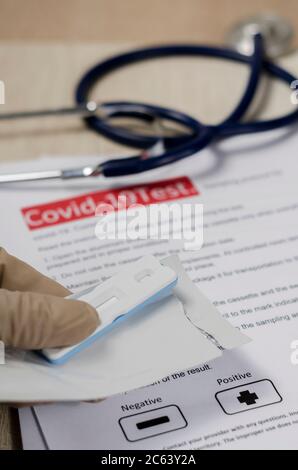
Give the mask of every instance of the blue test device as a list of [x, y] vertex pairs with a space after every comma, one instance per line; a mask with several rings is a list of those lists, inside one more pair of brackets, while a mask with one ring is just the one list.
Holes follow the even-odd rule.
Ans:
[[79, 294], [74, 294], [68, 298], [81, 300], [90, 304], [98, 311], [101, 322], [100, 326], [85, 340], [71, 347], [45, 349], [39, 352], [50, 364], [63, 364], [80, 352], [104, 336], [114, 328], [133, 316], [138, 314], [147, 306], [162, 299], [171, 294], [177, 283], [177, 275], [175, 271], [169, 267], [161, 265], [155, 257], [150, 255], [142, 258], [136, 262], [127, 266], [117, 274], [101, 284], [87, 290]]

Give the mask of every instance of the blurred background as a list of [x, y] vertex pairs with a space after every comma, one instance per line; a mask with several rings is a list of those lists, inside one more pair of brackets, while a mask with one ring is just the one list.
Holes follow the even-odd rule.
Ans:
[[94, 41], [140, 41], [144, 42], [177, 41], [204, 41], [215, 43], [222, 41], [223, 35], [233, 22], [258, 12], [274, 12], [283, 16], [291, 21], [298, 29], [298, 0], [161, 0], [30, 0], [0, 0], [0, 38], [7, 40]]
[[[259, 13], [274, 13], [288, 20], [297, 31], [298, 25], [298, 0], [95, 0], [0, 0], [0, 79], [5, 83], [6, 99], [5, 104], [0, 106], [0, 112], [69, 106], [73, 105], [75, 88], [82, 74], [96, 63], [109, 56], [148, 44], [171, 42], [191, 42], [224, 45], [227, 32], [239, 21]], [[237, 101], [242, 91], [248, 72], [245, 66], [211, 59], [182, 57], [154, 60], [130, 66], [111, 74], [96, 85], [90, 98], [96, 101], [113, 100], [125, 100], [144, 101], [185, 111], [205, 121], [215, 122], [223, 118]], [[131, 153], [131, 149], [123, 148], [87, 130], [81, 120], [76, 117], [21, 120], [14, 122], [0, 122], [0, 160], [31, 159], [44, 154], [56, 155], [63, 154], [79, 155], [105, 153], [118, 154]], [[276, 93], [272, 93], [268, 106], [263, 107], [262, 117], [288, 110], [289, 102], [286, 87], [274, 83], [270, 86], [282, 88], [285, 95], [284, 110], [280, 109], [280, 101], [275, 102]], [[283, 64], [295, 73], [295, 69], [285, 56]], [[298, 44], [296, 34], [292, 47]]]

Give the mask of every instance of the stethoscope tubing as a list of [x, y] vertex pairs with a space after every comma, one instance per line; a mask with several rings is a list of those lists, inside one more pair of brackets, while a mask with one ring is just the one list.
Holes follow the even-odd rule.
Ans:
[[[289, 84], [296, 78], [280, 67], [264, 59], [262, 35], [257, 34], [254, 39], [254, 52], [252, 56], [246, 56], [230, 49], [205, 46], [189, 45], [177, 45], [148, 48], [134, 51], [111, 58], [92, 68], [81, 80], [76, 91], [76, 100], [78, 104], [83, 104], [88, 98], [90, 92], [95, 84], [108, 74], [117, 69], [137, 62], [155, 58], [179, 56], [202, 56], [213, 57], [247, 64], [250, 68], [250, 74], [243, 94], [235, 109], [219, 124], [214, 126], [205, 125], [181, 112], [142, 103], [121, 102], [103, 103], [109, 117], [123, 116], [128, 117], [137, 117], [147, 120], [152, 116], [168, 119], [182, 125], [190, 130], [190, 134], [176, 137], [164, 137], [163, 141], [166, 149], [162, 155], [149, 158], [138, 156], [110, 160], [100, 166], [104, 176], [122, 176], [150, 170], [172, 163], [187, 157], [203, 149], [215, 139], [246, 133], [267, 131], [289, 124], [298, 119], [298, 110], [281, 117], [264, 121], [240, 122], [254, 98], [263, 70], [273, 76]], [[125, 145], [143, 149], [147, 149], [154, 145], [161, 136], [149, 136], [137, 134], [109, 124], [105, 119], [94, 116], [84, 118], [88, 126], [106, 137]]]
[[[83, 76], [78, 85], [76, 91], [75, 96], [77, 104], [82, 104], [86, 102], [93, 87], [96, 84], [108, 74], [118, 69], [131, 64], [152, 59], [178, 56], [197, 56], [214, 57], [246, 63], [251, 66], [251, 78], [241, 100], [235, 109], [226, 120], [238, 119], [244, 114], [242, 110], [247, 110], [256, 89], [261, 71], [261, 62], [262, 40], [261, 35], [256, 35], [255, 42], [255, 50], [252, 57], [248, 57], [229, 49], [205, 46], [189, 45], [174, 45], [148, 48], [134, 51], [111, 58], [97, 65], [91, 69]], [[85, 117], [85, 121], [88, 127], [110, 139], [127, 146], [144, 149], [154, 145], [156, 138], [132, 133], [116, 127], [107, 123], [106, 120], [96, 116]], [[181, 137], [177, 138], [170, 137], [165, 140], [166, 145], [174, 141], [174, 145], [178, 145], [184, 142], [186, 138]], [[104, 103], [102, 107], [111, 107], [120, 103]], [[180, 124], [188, 126], [182, 117]], [[131, 117], [130, 113], [126, 113], [126, 117]]]
[[[83, 76], [76, 90], [77, 106], [65, 108], [6, 113], [0, 115], [0, 120], [75, 114], [83, 116], [87, 125], [96, 132], [122, 144], [143, 150], [139, 155], [109, 160], [99, 164], [63, 170], [37, 171], [26, 173], [0, 175], [0, 183], [57, 179], [67, 179], [96, 176], [102, 174], [107, 177], [136, 174], [171, 164], [195, 154], [217, 140], [243, 134], [268, 131], [292, 124], [298, 120], [298, 109], [279, 117], [263, 121], [257, 120], [246, 122], [242, 120], [256, 93], [263, 72], [290, 85], [296, 81], [295, 77], [289, 72], [265, 58], [263, 48], [263, 37], [258, 33], [254, 38], [254, 53], [249, 57], [233, 50], [222, 48], [192, 45], [178, 45], [164, 46], [142, 49], [119, 55], [96, 65]], [[89, 101], [89, 95], [95, 83], [114, 70], [139, 61], [171, 56], [203, 56], [235, 61], [249, 66], [249, 74], [244, 91], [238, 103], [229, 115], [220, 123], [216, 125], [205, 124], [181, 111], [145, 103], [119, 101], [100, 103]], [[156, 135], [148, 135], [134, 132], [125, 128], [113, 125], [113, 119], [118, 117], [135, 118], [155, 125]], [[162, 120], [173, 122], [186, 128], [187, 132], [172, 136], [164, 135], [162, 127]]]

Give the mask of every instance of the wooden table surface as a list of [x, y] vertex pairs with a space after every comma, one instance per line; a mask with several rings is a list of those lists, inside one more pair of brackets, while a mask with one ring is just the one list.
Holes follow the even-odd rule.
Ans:
[[260, 12], [275, 12], [290, 20], [293, 25], [298, 29], [298, 9], [297, 0], [149, 0], [52, 0], [48, 1], [32, 0], [0, 0], [0, 39], [18, 40], [91, 41], [144, 41], [149, 42], [172, 41], [203, 41], [220, 43], [225, 33], [235, 21]]
[[[37, 0], [0, 0], [0, 80], [4, 81], [6, 102], [0, 106], [0, 112], [12, 110], [68, 105], [73, 103], [73, 90], [82, 72], [103, 57], [144, 44], [171, 41], [197, 41], [222, 43], [225, 32], [235, 20], [260, 11], [273, 11], [289, 18], [298, 32], [298, 4], [297, 0], [193, 0], [67, 0], [52, 0], [48, 2]], [[244, 67], [203, 59], [170, 59], [162, 62], [156, 60], [126, 69], [116, 73], [95, 88], [93, 98], [100, 100], [136, 100], [165, 105], [185, 111], [210, 122], [215, 122], [227, 113], [239, 97], [248, 72]], [[46, 154], [51, 155], [81, 155], [128, 151], [86, 130], [77, 118], [66, 118], [63, 122], [55, 117], [43, 121], [39, 119], [28, 122], [0, 123], [0, 161], [30, 159]], [[0, 449], [13, 449], [22, 448], [16, 411], [0, 404]], [[274, 83], [270, 89], [270, 98], [262, 112], [263, 116], [276, 115], [290, 108], [289, 89]], [[298, 74], [298, 54], [294, 53], [282, 59], [282, 63]]]

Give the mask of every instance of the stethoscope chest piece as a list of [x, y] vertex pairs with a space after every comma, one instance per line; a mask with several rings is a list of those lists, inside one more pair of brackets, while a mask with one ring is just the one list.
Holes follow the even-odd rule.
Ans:
[[254, 34], [261, 33], [264, 40], [265, 51], [268, 58], [276, 58], [289, 52], [294, 34], [291, 24], [285, 19], [273, 14], [268, 13], [255, 16], [249, 18], [236, 24], [227, 36], [227, 40], [228, 44], [239, 52], [246, 55], [252, 55], [254, 46], [253, 41]]

